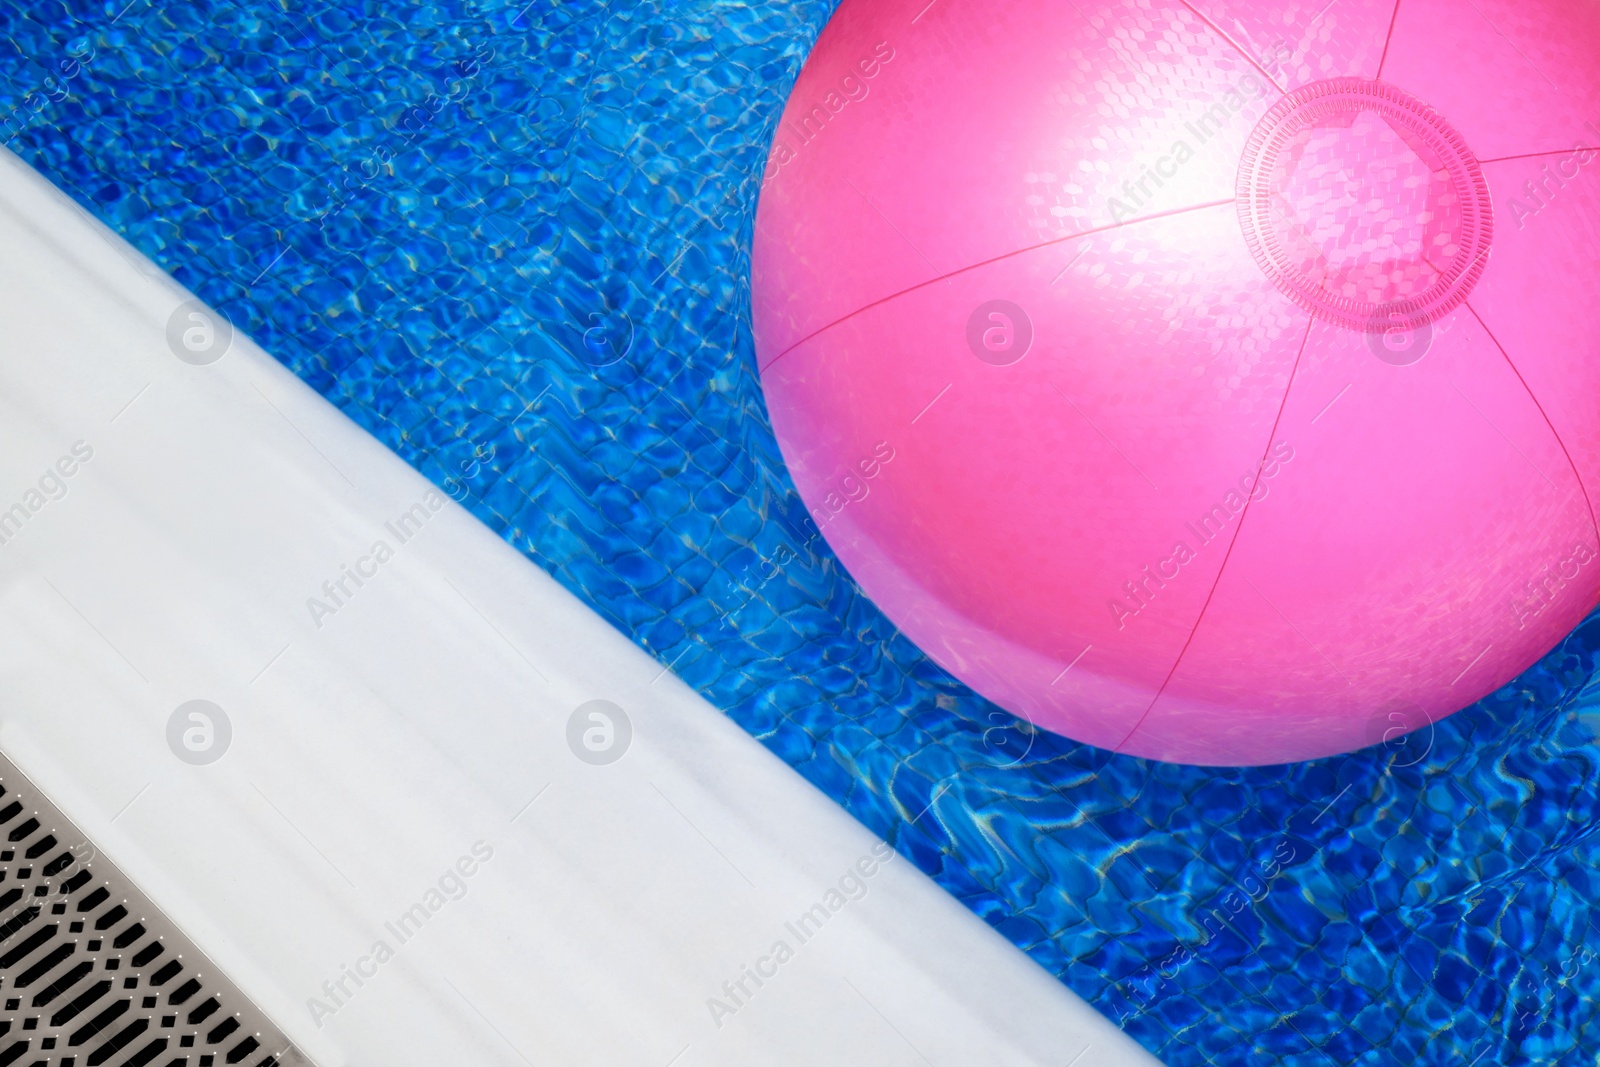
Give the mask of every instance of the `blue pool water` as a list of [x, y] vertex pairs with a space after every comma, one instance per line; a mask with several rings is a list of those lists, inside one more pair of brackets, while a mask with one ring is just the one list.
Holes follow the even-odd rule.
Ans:
[[830, 0], [485, 3], [51, 2], [0, 2], [0, 129], [17, 151], [580, 596], [1172, 1067], [1206, 1064], [1593, 1064], [1600, 1055], [1597, 818], [1600, 620], [1592, 619], [1511, 687], [1406, 742], [1300, 766], [1221, 771], [1152, 764], [1032, 733], [936, 668], [863, 598], [815, 532], [786, 477], [762, 405], [748, 327], [747, 258], [757, 179], [785, 92], [832, 7]]

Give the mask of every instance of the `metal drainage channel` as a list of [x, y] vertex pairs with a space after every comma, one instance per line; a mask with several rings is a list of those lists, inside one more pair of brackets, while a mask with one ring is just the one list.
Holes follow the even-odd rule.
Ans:
[[221, 1067], [299, 1067], [311, 1062], [145, 897], [4, 757], [0, 754], [0, 1067]]

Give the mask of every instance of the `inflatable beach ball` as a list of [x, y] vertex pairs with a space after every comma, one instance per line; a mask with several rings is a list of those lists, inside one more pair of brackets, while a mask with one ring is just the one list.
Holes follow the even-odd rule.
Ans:
[[1503, 686], [1554, 646], [1600, 598], [1600, 10], [1593, 2], [1414, 0], [1119, 2], [1112, 0], [844, 0], [800, 76], [776, 131], [760, 197], [753, 255], [753, 314], [763, 387], [779, 444], [813, 520], [866, 594], [928, 655], [983, 695], [1043, 728], [1120, 753], [1187, 763], [1245, 766], [1329, 756], [1415, 731]]

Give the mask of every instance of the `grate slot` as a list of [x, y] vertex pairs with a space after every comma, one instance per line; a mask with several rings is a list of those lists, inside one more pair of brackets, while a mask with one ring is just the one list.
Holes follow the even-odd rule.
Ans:
[[[53, 938], [60, 929], [55, 925], [49, 925], [37, 931], [16, 946], [0, 956], [0, 968], [9, 968], [14, 966], [32, 952]], [[37, 908], [31, 908], [21, 914], [33, 913], [28, 922], [39, 913]]]
[[230, 1064], [236, 1064], [260, 1047], [259, 1041], [251, 1035], [234, 1047], [226, 1056], [226, 1062]]
[[206, 1039], [208, 1044], [219, 1044], [240, 1028], [237, 1018], [230, 1017], [225, 1019], [209, 1032]]
[[[0, 942], [7, 940], [26, 925], [38, 917], [41, 913], [41, 909], [35, 905], [18, 913], [0, 925]], [[6, 907], [21, 898], [21, 890], [15, 888], [0, 897], [0, 908]]]
[[93, 970], [93, 964], [88, 961], [81, 961], [33, 997], [32, 1006], [42, 1007], [47, 1005], [58, 996], [65, 992]]
[[168, 1047], [168, 1040], [164, 1038], [159, 1038], [146, 1046], [126, 1061], [124, 1067], [144, 1067], [162, 1053]]
[[90, 1054], [87, 1059], [88, 1067], [97, 1067], [134, 1041], [150, 1028], [150, 1020], [140, 1017]]
[[111, 990], [112, 984], [108, 981], [102, 981], [90, 987], [52, 1016], [51, 1025], [57, 1027], [62, 1026]]
[[71, 1035], [68, 1044], [75, 1047], [81, 1045], [126, 1013], [131, 1008], [131, 1000], [123, 999], [112, 1004]]
[[177, 960], [171, 960], [157, 971], [151, 978], [150, 985], [160, 987], [183, 970], [182, 966]]
[[74, 952], [75, 946], [70, 942], [59, 945], [17, 977], [14, 986], [19, 989], [28, 987], [51, 971]]
[[109, 910], [95, 922], [95, 930], [104, 931], [117, 923], [128, 914], [126, 906], [119, 904]]
[[104, 901], [109, 898], [109, 891], [102, 885], [77, 903], [77, 911], [82, 914], [91, 911]]

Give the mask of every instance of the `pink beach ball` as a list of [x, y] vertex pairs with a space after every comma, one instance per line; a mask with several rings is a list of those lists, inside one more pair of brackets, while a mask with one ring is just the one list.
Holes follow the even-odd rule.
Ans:
[[766, 166], [753, 252], [753, 312], [763, 388], [779, 443], [812, 517], [859, 585], [912, 641], [978, 692], [1046, 730], [1137, 757], [1210, 765], [1269, 764], [1339, 754], [1421, 728], [1501, 687], [1546, 652], [1600, 600], [1600, 5], [1578, 0], [1272, 0], [1077, 0], [844, 0], [795, 85]]

